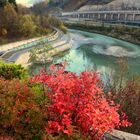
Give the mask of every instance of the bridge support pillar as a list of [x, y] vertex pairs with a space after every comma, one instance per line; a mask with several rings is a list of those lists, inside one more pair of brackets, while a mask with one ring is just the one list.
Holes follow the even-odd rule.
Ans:
[[120, 19], [120, 14], [118, 14], [118, 22]]
[[100, 19], [101, 15], [99, 13], [98, 16], [98, 21]]
[[127, 21], [127, 14], [125, 14], [125, 19], [123, 20]]
[[95, 19], [95, 15], [94, 13], [92, 18]]
[[107, 16], [106, 12], [104, 15], [104, 20], [106, 20]]
[[83, 16], [84, 19], [86, 17], [84, 13]]
[[135, 14], [133, 14], [133, 21], [135, 21]]
[[111, 14], [111, 18], [109, 19], [113, 20], [113, 14]]
[[88, 13], [87, 18], [90, 19], [90, 15]]

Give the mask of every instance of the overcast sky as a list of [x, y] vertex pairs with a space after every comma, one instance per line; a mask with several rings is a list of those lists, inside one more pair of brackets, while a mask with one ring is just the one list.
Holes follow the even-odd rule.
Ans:
[[33, 5], [31, 4], [37, 3], [35, 2], [44, 1], [42, 0], [16, 0], [16, 2], [25, 6], [29, 6], [28, 7]]

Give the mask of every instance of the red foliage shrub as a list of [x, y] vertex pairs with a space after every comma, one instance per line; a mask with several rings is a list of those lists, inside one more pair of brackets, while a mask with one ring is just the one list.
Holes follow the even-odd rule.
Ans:
[[124, 115], [122, 116], [127, 118], [128, 115], [128, 119], [133, 125], [131, 127], [125, 128], [126, 127], [122, 128], [121, 126], [121, 130], [136, 134], [140, 135], [140, 86], [139, 77], [131, 78], [128, 80], [127, 80], [125, 84], [117, 89], [114, 87], [110, 87], [109, 90], [111, 90], [111, 94], [108, 94], [107, 99], [110, 100], [114, 100], [116, 103], [120, 105], [119, 110], [120, 114], [122, 113], [120, 112], [125, 112], [127, 116]]
[[89, 137], [89, 136], [93, 139], [98, 139], [104, 135], [104, 134], [114, 128], [121, 126], [127, 126], [131, 125], [126, 119], [121, 118], [118, 112], [119, 106], [115, 105], [112, 100], [112, 103], [110, 106], [104, 96], [103, 90], [100, 87], [100, 81], [97, 73], [89, 72], [82, 72], [78, 77], [75, 73], [69, 72], [65, 73], [63, 68], [52, 66], [53, 73], [42, 72], [37, 76], [32, 79], [33, 82], [39, 82], [43, 84], [46, 89], [45, 95], [50, 98], [50, 104], [48, 108], [48, 126], [46, 126], [46, 132], [54, 135], [65, 134], [69, 136], [76, 130], [80, 131], [84, 135]]
[[47, 102], [44, 103], [42, 102], [46, 100], [43, 98], [41, 103], [38, 103], [40, 96], [34, 93], [33, 93], [32, 89], [28, 86], [28, 82], [24, 82], [19, 80], [13, 80], [11, 81], [0, 78], [0, 134], [3, 135], [7, 136], [11, 136], [16, 139], [28, 139], [28, 140], [32, 139], [38, 135], [42, 135], [43, 130], [45, 133], [45, 126], [47, 125], [47, 121], [44, 119], [47, 119], [47, 115], [45, 114], [46, 108]]

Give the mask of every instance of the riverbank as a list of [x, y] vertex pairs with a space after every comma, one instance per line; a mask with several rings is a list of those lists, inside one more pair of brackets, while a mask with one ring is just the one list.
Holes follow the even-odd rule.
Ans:
[[140, 28], [124, 26], [125, 25], [118, 25], [114, 26], [110, 25], [111, 26], [106, 26], [103, 24], [98, 24], [100, 25], [88, 23], [87, 21], [85, 22], [79, 22], [81, 23], [73, 22], [70, 23], [66, 22], [65, 21], [65, 25], [69, 28], [74, 29], [76, 29], [89, 32], [94, 33], [96, 33], [108, 36], [119, 39], [135, 44], [140, 45]]
[[56, 28], [55, 30], [53, 29], [51, 33], [48, 35], [37, 37], [32, 38], [28, 39], [25, 40], [25, 39], [19, 41], [8, 43], [9, 44], [0, 45], [0, 51], [2, 52], [14, 49], [15, 48], [19, 48], [24, 45], [26, 45], [30, 43], [35, 42], [43, 38], [48, 38], [48, 41], [50, 41], [54, 40], [58, 37]]
[[[71, 43], [71, 39], [69, 35], [70, 34], [63, 34], [61, 37], [55, 40], [48, 44], [51, 45], [52, 49], [49, 51], [45, 53], [50, 54], [51, 54], [52, 57], [60, 53], [70, 49], [72, 47]], [[30, 62], [30, 53], [29, 51], [21, 54], [20, 55], [16, 60], [15, 63], [17, 64], [21, 64], [25, 67], [27, 67], [33, 62]], [[39, 60], [34, 63], [42, 63], [42, 59]], [[38, 58], [42, 58], [42, 54], [39, 54]], [[45, 57], [44, 59], [46, 59]]]

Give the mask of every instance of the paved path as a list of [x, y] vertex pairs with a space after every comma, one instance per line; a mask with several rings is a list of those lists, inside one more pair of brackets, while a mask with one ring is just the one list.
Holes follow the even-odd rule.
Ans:
[[[33, 38], [25, 40], [15, 42], [2, 45], [0, 45], [0, 52], [4, 51], [4, 52], [9, 50], [17, 48], [23, 45], [25, 45], [36, 41], [40, 39], [43, 37], [36, 37], [34, 38]], [[50, 35], [46, 36], [42, 36], [44, 37], [43, 38], [51, 38], [52, 35], [56, 33], [56, 31], [53, 31]]]
[[[57, 53], [65, 51], [71, 48], [72, 47], [71, 43], [71, 39], [69, 35], [70, 34], [65, 34], [56, 40], [51, 42], [50, 44], [54, 49], [50, 51], [52, 55], [56, 55]], [[25, 51], [27, 52], [20, 52], [16, 54], [13, 54], [16, 56], [12, 56], [10, 59], [14, 58], [14, 57], [18, 56], [19, 57], [14, 60], [16, 62], [14, 63], [25, 65], [23, 66], [28, 66], [28, 62], [30, 57], [28, 56], [30, 55], [29, 51]]]
[[[34, 38], [33, 40], [29, 41], [28, 40], [24, 41], [15, 43], [9, 45], [9, 44], [5, 46], [5, 50], [6, 50], [2, 56], [1, 54], [1, 58], [8, 61], [14, 62], [14, 61], [18, 56], [19, 54], [24, 53], [30, 50], [31, 48], [40, 46], [42, 43], [43, 42], [45, 43], [50, 42], [54, 42], [52, 41], [56, 40], [62, 36], [62, 32], [57, 29], [55, 29], [55, 33], [54, 33], [49, 36], [45, 36], [38, 38]], [[1, 48], [0, 51], [2, 50]], [[24, 44], [22, 43], [24, 42]], [[8, 47], [8, 51], [7, 49]]]
[[[36, 43], [37, 41], [38, 43], [41, 38], [33, 38], [35, 39], [31, 39], [17, 42], [8, 44], [1, 46], [0, 47], [0, 51], [6, 51], [3, 56], [2, 54], [2, 58], [8, 62], [14, 62], [18, 64], [23, 64], [25, 66], [27, 65], [29, 58], [29, 54], [30, 56], [29, 50], [33, 48], [34, 47], [40, 47], [41, 45]], [[69, 34], [63, 34], [61, 30], [55, 29], [58, 32], [49, 37], [49, 40], [48, 37], [44, 37], [42, 38], [46, 39], [46, 43], [47, 43], [54, 48], [53, 51], [54, 52], [56, 53], [67, 50], [67, 49], [71, 48], [70, 42], [70, 38]], [[24, 45], [25, 44], [27, 45]]]
[[15, 48], [24, 44], [30, 43], [39, 39], [40, 38], [33, 38], [31, 39], [25, 40], [12, 43], [10, 43], [3, 45], [0, 46], [0, 51], [5, 51]]

